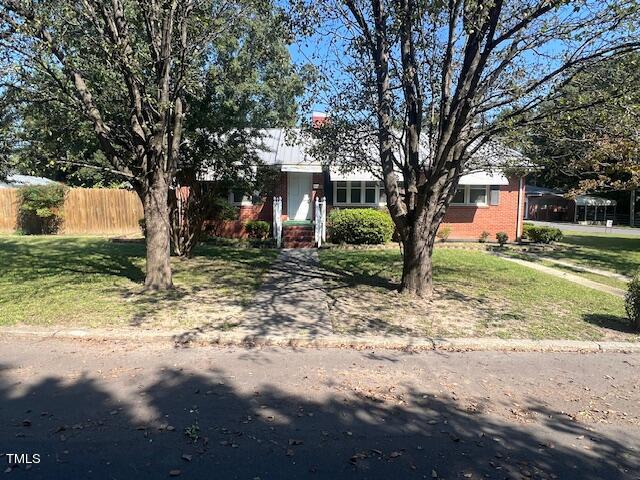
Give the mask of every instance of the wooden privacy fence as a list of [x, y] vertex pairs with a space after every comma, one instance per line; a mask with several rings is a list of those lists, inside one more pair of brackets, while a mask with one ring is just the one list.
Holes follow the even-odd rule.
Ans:
[[[111, 234], [140, 233], [139, 221], [143, 216], [143, 208], [138, 196], [135, 192], [117, 189], [96, 189], [70, 188], [67, 194], [64, 205], [63, 221], [61, 233], [70, 234]], [[17, 189], [0, 189], [0, 231], [15, 231], [17, 227], [18, 207]]]

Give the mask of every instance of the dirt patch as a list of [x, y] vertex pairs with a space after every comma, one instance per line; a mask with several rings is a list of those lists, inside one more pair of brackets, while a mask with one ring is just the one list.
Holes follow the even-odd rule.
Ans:
[[428, 301], [418, 299], [384, 288], [361, 285], [341, 288], [334, 284], [335, 288], [329, 287], [330, 302], [329, 307], [334, 331], [341, 334], [400, 335], [442, 337], [499, 336], [506, 319], [512, 323], [513, 317], [502, 318], [498, 312], [510, 311], [507, 302], [484, 298], [474, 298], [453, 290], [437, 289], [433, 299]]

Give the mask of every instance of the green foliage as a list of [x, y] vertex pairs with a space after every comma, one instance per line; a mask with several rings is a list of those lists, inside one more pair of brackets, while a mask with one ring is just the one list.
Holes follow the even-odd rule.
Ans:
[[541, 243], [548, 244], [562, 240], [563, 235], [562, 231], [557, 228], [542, 226], [537, 226], [529, 224], [525, 224], [523, 228], [523, 237], [535, 243]]
[[270, 229], [270, 225], [268, 222], [259, 220], [252, 220], [245, 223], [245, 228], [250, 238], [254, 239], [263, 240], [267, 238], [269, 234]]
[[51, 185], [33, 186], [27, 186], [20, 188], [18, 192], [19, 204], [19, 226], [22, 232], [29, 234], [53, 234], [57, 232], [62, 222], [62, 212], [67, 189], [62, 184], [49, 184]]
[[373, 209], [347, 209], [337, 210], [331, 210], [328, 221], [332, 241], [336, 243], [361, 244], [383, 244], [390, 241], [394, 231], [394, 225], [389, 214], [384, 211]]
[[445, 226], [441, 226], [438, 230], [436, 234], [436, 237], [442, 242], [446, 242], [450, 236], [452, 230], [450, 226], [446, 225]]
[[479, 243], [486, 243], [490, 235], [490, 233], [486, 231], [484, 231], [480, 234], [479, 239]]
[[640, 272], [637, 272], [633, 279], [631, 281], [628, 286], [628, 290], [625, 297], [625, 307], [627, 315], [631, 323], [632, 328], [636, 330], [640, 330]]
[[505, 232], [500, 232], [496, 233], [496, 239], [498, 242], [500, 247], [502, 247], [508, 242], [509, 238], [508, 234]]

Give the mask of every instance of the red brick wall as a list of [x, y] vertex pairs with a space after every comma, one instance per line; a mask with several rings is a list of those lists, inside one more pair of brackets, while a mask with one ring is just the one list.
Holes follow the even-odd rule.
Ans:
[[[233, 238], [246, 238], [247, 236], [244, 226], [249, 220], [261, 220], [269, 222], [271, 224], [273, 220], [273, 199], [274, 195], [269, 195], [263, 199], [263, 203], [254, 205], [244, 205], [239, 207], [239, 214], [237, 220], [220, 222], [215, 227], [215, 231], [219, 236]], [[283, 201], [282, 206], [283, 220], [287, 220], [287, 176], [286, 172], [281, 172], [279, 180], [276, 184], [275, 191], [275, 195], [282, 196]]]
[[[519, 184], [520, 177], [511, 177], [508, 185], [501, 186], [499, 205], [490, 205], [485, 207], [469, 206], [449, 206], [442, 225], [448, 225], [451, 229], [450, 239], [472, 239], [477, 240], [483, 231], [490, 232], [489, 240], [494, 240], [497, 232], [503, 231], [507, 233], [510, 241], [516, 240], [516, 233], [518, 218]], [[524, 195], [524, 182], [522, 182], [522, 190], [519, 195]], [[524, 196], [521, 200], [521, 207], [524, 211]], [[520, 224], [524, 216], [520, 215]]]
[[[500, 186], [500, 205], [482, 207], [470, 206], [450, 206], [445, 216], [443, 225], [448, 225], [451, 229], [450, 239], [468, 239], [477, 240], [483, 231], [489, 232], [491, 240], [495, 240], [495, 234], [500, 231], [506, 232], [511, 240], [516, 240], [519, 177], [511, 177], [509, 185]], [[244, 224], [250, 220], [264, 220], [271, 223], [273, 216], [273, 196], [267, 196], [263, 204], [240, 207], [239, 219], [235, 221], [230, 221], [218, 226], [220, 234], [227, 237], [245, 237]], [[280, 181], [276, 186], [275, 194], [283, 197], [282, 214], [283, 220], [288, 219], [287, 212], [287, 172], [281, 172]], [[312, 210], [316, 196], [324, 195], [322, 174], [313, 174], [313, 183], [320, 186], [312, 192]], [[522, 182], [522, 194], [521, 206], [524, 210], [524, 182]], [[332, 199], [328, 199], [328, 212], [331, 208]]]

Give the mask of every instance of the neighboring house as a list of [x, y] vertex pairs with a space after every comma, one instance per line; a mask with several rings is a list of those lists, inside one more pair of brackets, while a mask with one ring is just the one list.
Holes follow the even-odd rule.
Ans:
[[565, 197], [565, 193], [556, 190], [542, 187], [526, 185], [526, 201], [525, 216], [529, 220], [578, 223], [583, 224], [605, 224], [607, 220], [615, 220], [617, 202], [611, 199], [589, 195], [579, 195], [572, 198]]
[[[300, 142], [291, 144], [286, 131], [282, 129], [269, 129], [264, 132], [264, 149], [258, 153], [263, 165], [279, 170], [279, 176], [273, 191], [265, 198], [256, 198], [237, 192], [230, 192], [229, 201], [240, 208], [238, 221], [226, 222], [218, 231], [225, 236], [244, 236], [244, 223], [249, 220], [259, 219], [271, 222], [273, 218], [273, 196], [282, 196], [282, 213], [285, 231], [295, 221], [298, 231], [305, 222], [310, 224], [313, 220], [315, 198], [327, 197], [327, 210], [338, 208], [386, 208], [385, 190], [378, 178], [371, 173], [363, 171], [342, 172], [334, 166], [330, 168], [310, 156]], [[497, 171], [477, 171], [461, 176], [459, 189], [445, 216], [444, 225], [451, 227], [451, 239], [478, 239], [484, 230], [494, 239], [497, 232], [505, 231], [511, 240], [520, 239], [524, 213], [524, 177], [516, 175], [507, 176]], [[505, 153], [520, 155], [513, 151], [503, 148]], [[501, 163], [496, 159], [495, 165]]]
[[5, 181], [0, 180], [0, 188], [18, 188], [24, 186], [35, 186], [51, 184], [56, 182], [47, 178], [27, 175], [14, 174], [8, 175]]

